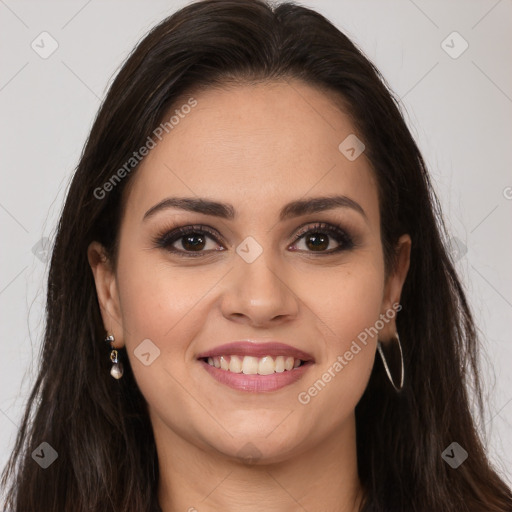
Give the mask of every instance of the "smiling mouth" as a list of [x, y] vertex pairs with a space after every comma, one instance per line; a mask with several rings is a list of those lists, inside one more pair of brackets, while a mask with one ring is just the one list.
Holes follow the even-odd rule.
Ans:
[[275, 373], [279, 373], [290, 372], [300, 367], [311, 363], [311, 361], [306, 361], [289, 356], [279, 356], [275, 357], [269, 356], [259, 357], [249, 356], [224, 355], [220, 356], [199, 358], [203, 361], [211, 366], [224, 371], [237, 374], [254, 375], [271, 375]]

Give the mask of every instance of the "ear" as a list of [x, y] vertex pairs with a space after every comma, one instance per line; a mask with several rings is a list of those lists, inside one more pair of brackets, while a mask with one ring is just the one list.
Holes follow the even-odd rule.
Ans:
[[404, 234], [399, 239], [396, 246], [396, 262], [394, 267], [390, 272], [386, 280], [382, 305], [381, 314], [385, 314], [391, 310], [395, 312], [392, 318], [387, 322], [381, 331], [380, 338], [384, 341], [391, 339], [397, 331], [396, 324], [396, 305], [399, 304], [402, 290], [410, 265], [411, 239], [408, 234]]
[[116, 348], [121, 348], [124, 344], [122, 320], [116, 277], [109, 259], [103, 246], [98, 242], [94, 241], [88, 247], [87, 253], [89, 264], [93, 273], [99, 304], [105, 330], [114, 335], [115, 341], [113, 345]]

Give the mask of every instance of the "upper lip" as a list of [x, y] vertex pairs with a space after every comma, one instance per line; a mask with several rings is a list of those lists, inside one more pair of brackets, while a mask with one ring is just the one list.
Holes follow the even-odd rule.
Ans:
[[251, 356], [260, 358], [266, 356], [276, 357], [279, 356], [286, 356], [301, 360], [314, 362], [313, 355], [286, 344], [272, 340], [261, 343], [253, 341], [237, 341], [221, 345], [199, 354], [197, 359], [227, 355]]

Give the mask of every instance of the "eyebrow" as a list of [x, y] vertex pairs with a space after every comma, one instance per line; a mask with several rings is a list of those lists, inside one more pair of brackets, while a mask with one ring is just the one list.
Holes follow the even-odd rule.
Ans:
[[[182, 197], [169, 197], [152, 206], [144, 215], [143, 220], [144, 221], [153, 216], [158, 212], [166, 209], [173, 208], [194, 212], [230, 220], [234, 220], [236, 216], [235, 208], [231, 204], [218, 202], [204, 198]], [[279, 216], [279, 220], [282, 221], [303, 215], [320, 212], [337, 208], [349, 208], [359, 213], [367, 220], [367, 216], [363, 208], [355, 200], [343, 195], [334, 195], [336, 196], [317, 197], [293, 201], [285, 205], [281, 210]]]

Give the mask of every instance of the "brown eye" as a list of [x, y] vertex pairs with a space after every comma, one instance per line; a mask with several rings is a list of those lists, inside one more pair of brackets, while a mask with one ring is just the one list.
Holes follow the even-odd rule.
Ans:
[[303, 237], [308, 248], [314, 250], [324, 250], [328, 248], [330, 236], [323, 233], [309, 233]]
[[[303, 241], [306, 249], [299, 249], [308, 252], [314, 252], [330, 254], [350, 249], [354, 246], [352, 239], [344, 230], [339, 227], [323, 223], [320, 223], [313, 226], [304, 228], [296, 235], [294, 245], [299, 241]], [[332, 246], [334, 242], [334, 247]]]
[[208, 228], [203, 226], [186, 226], [168, 232], [159, 237], [155, 241], [157, 246], [179, 255], [188, 256], [200, 256], [210, 252], [224, 250], [223, 248], [218, 249], [219, 245], [217, 238], [217, 234]]
[[190, 233], [190, 234], [183, 236], [178, 239], [179, 241], [181, 238], [181, 244], [183, 248], [188, 251], [198, 251], [203, 250], [206, 244], [206, 240], [207, 236], [199, 233]]

